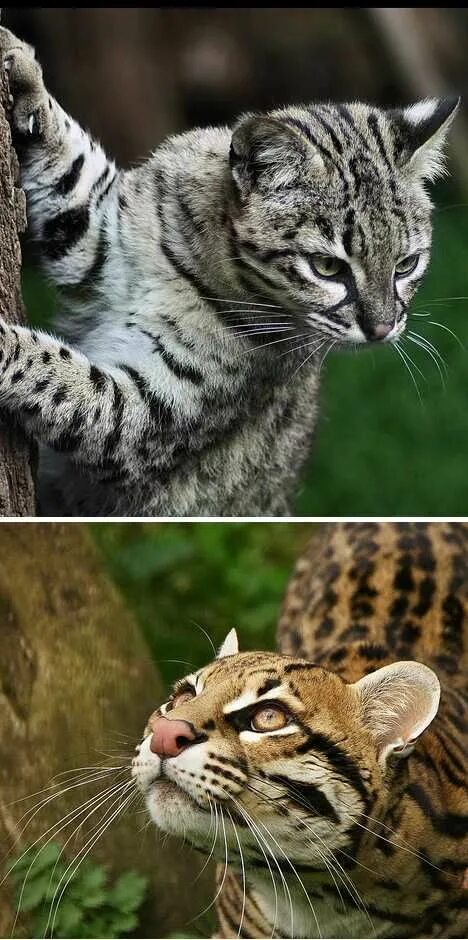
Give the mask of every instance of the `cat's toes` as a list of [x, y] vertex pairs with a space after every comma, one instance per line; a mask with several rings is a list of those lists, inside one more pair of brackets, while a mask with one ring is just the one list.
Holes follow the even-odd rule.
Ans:
[[9, 95], [8, 104], [12, 126], [15, 131], [26, 137], [38, 137], [43, 131], [46, 123], [47, 107], [47, 95], [43, 82], [41, 67], [34, 57], [34, 50], [28, 45], [23, 43], [7, 30], [0, 28], [0, 48], [3, 68], [8, 77]]

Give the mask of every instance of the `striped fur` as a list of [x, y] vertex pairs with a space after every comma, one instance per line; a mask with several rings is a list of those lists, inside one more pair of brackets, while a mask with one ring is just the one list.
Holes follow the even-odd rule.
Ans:
[[[286, 514], [309, 450], [318, 410], [319, 362], [332, 347], [381, 340], [396, 341], [405, 328], [407, 306], [428, 264], [431, 237], [430, 202], [423, 183], [440, 172], [442, 144], [455, 104], [435, 101], [389, 113], [362, 104], [297, 107], [242, 118], [234, 128], [200, 129], [169, 139], [141, 167], [123, 173], [47, 92], [32, 49], [1, 28], [0, 49], [8, 69], [13, 100], [11, 117], [27, 202], [29, 225], [48, 275], [59, 286], [63, 311], [56, 328], [62, 338], [1, 323], [0, 403], [41, 442], [41, 503], [43, 511], [56, 514], [191, 515]], [[317, 272], [317, 255], [338, 258], [340, 275], [327, 278]], [[394, 269], [408, 254], [416, 258], [415, 268], [397, 277]]]
[[[331, 524], [313, 539], [290, 583], [279, 624], [280, 653], [238, 653], [231, 633], [217, 660], [178, 683], [169, 701], [151, 717], [134, 761], [134, 773], [154, 822], [165, 831], [183, 835], [204, 852], [212, 850], [220, 863], [217, 876], [219, 937], [464, 937], [467, 931], [468, 797], [466, 782], [467, 718], [468, 526], [461, 524]], [[395, 659], [423, 663], [420, 669], [437, 673], [442, 689], [439, 711], [416, 741], [385, 759], [379, 756], [368, 713], [354, 692]], [[160, 716], [188, 721], [198, 737], [179, 756], [161, 761], [149, 748], [154, 720]], [[260, 702], [281, 705], [293, 718], [280, 732], [253, 733], [252, 721]], [[177, 704], [173, 697], [188, 690], [192, 692]], [[378, 707], [389, 690], [381, 686]]]

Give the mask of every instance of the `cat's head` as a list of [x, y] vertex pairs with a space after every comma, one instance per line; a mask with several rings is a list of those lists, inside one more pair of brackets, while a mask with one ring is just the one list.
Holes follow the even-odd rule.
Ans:
[[246, 290], [269, 298], [292, 318], [341, 344], [397, 340], [405, 328], [407, 307], [428, 265], [431, 242], [431, 202], [424, 185], [443, 173], [443, 149], [449, 127], [457, 110], [458, 99], [425, 100], [405, 108], [385, 111], [360, 103], [288, 108], [242, 118], [233, 130], [230, 155], [232, 190], [229, 218], [231, 248], [238, 278]]
[[397, 758], [404, 759], [437, 712], [440, 690], [437, 678], [430, 668], [415, 662], [403, 662], [383, 667], [351, 685], [334, 673], [306, 661], [270, 652], [239, 653], [235, 631], [230, 631], [215, 661], [177, 683], [168, 701], [151, 716], [133, 762], [132, 773], [146, 800], [150, 816], [161, 830], [185, 837], [201, 850], [209, 851], [215, 841], [214, 854], [223, 859], [225, 851], [232, 862], [239, 858], [239, 840], [248, 865], [264, 868], [268, 854], [281, 859], [284, 852], [292, 861], [321, 869], [326, 852], [350, 849], [362, 814], [371, 812], [376, 800], [391, 798], [391, 768]]

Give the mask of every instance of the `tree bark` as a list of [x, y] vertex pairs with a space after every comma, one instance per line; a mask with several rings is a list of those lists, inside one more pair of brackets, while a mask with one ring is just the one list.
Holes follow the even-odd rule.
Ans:
[[[161, 699], [162, 685], [137, 627], [115, 590], [100, 570], [100, 558], [85, 528], [78, 524], [0, 524], [0, 869], [21, 831], [20, 817], [40, 799], [21, 799], [49, 785], [53, 776], [66, 770], [104, 763], [106, 754], [126, 752], [129, 762], [147, 719]], [[131, 810], [114, 823], [92, 851], [91, 857], [107, 863], [114, 875], [131, 867], [149, 876], [150, 892], [138, 937], [164, 937], [182, 928], [208, 904], [213, 892], [213, 875], [209, 868], [197, 882], [196, 891], [190, 889], [205, 860], [169, 839], [163, 843], [153, 827], [142, 833], [147, 816]], [[36, 815], [19, 840], [22, 849], [96, 791], [83, 785], [47, 805]], [[12, 925], [12, 905], [7, 884], [0, 888], [0, 937], [9, 936]], [[63, 845], [72, 830], [67, 828], [56, 839]], [[89, 831], [96, 821], [92, 816], [84, 826]], [[72, 858], [77, 845], [71, 841], [68, 847]], [[78, 843], [84, 844], [86, 830]]]
[[[21, 254], [18, 234], [26, 228], [26, 214], [24, 194], [16, 185], [18, 178], [18, 167], [15, 153], [11, 145], [10, 129], [5, 114], [4, 105], [8, 94], [7, 83], [0, 73], [0, 286], [0, 315], [10, 322], [24, 322], [24, 312], [21, 299], [20, 282]], [[34, 448], [16, 423], [0, 414], [0, 516], [35, 516], [35, 499], [32, 467]]]

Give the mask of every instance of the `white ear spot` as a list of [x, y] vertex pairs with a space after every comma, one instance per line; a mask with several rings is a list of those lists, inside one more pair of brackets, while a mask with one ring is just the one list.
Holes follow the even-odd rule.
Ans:
[[405, 108], [403, 113], [406, 120], [411, 124], [416, 126], [429, 120], [435, 113], [439, 105], [438, 99], [425, 99]]
[[404, 109], [402, 113], [408, 132], [413, 139], [414, 149], [411, 157], [408, 162], [407, 167], [413, 176], [421, 179], [434, 180], [445, 173], [445, 164], [444, 149], [449, 128], [458, 110], [460, 103], [460, 98], [447, 98], [445, 99], [427, 99], [416, 103]]
[[422, 663], [410, 661], [403, 661], [380, 668], [352, 685], [360, 697], [364, 722], [375, 739], [380, 759], [384, 761], [393, 753], [403, 756], [410, 752], [416, 740], [434, 719], [438, 709], [440, 697], [440, 683], [434, 672]]
[[235, 629], [233, 628], [227, 635], [219, 650], [217, 656], [217, 660], [231, 655], [236, 655], [239, 651], [238, 639], [237, 634]]

